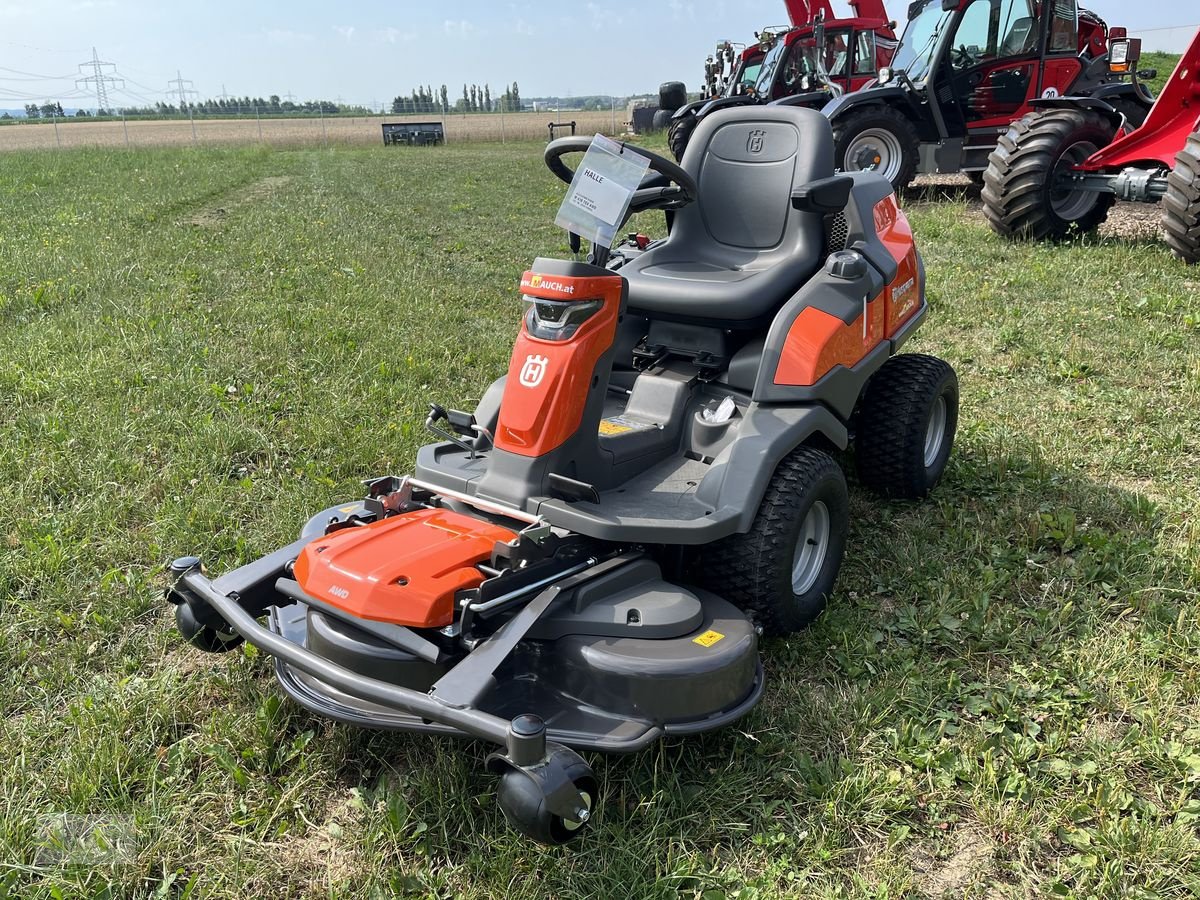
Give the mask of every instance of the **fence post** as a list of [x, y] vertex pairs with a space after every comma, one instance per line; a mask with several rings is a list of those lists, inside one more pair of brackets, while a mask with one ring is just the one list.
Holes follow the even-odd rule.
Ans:
[[194, 120], [193, 108], [190, 105], [188, 109], [189, 113], [189, 119], [191, 126], [192, 139], [194, 144], [197, 143], [197, 138]]
[[505, 133], [505, 128], [504, 105], [502, 102], [500, 106], [501, 134], [502, 140], [502, 144], [506, 142]]
[[613, 136], [617, 135], [615, 112], [615, 96], [610, 96], [610, 102], [612, 118], [612, 122], [611, 127]]
[[57, 122], [57, 118], [55, 113], [52, 109], [52, 120], [55, 134], [56, 144], [57, 147], [61, 147], [61, 143], [59, 133]]
[[125, 144], [128, 147], [130, 143], [125, 113], [124, 113], [122, 109], [122, 122], [124, 134]]
[[261, 118], [260, 113], [260, 109], [256, 104], [255, 110], [258, 133], [260, 143], [263, 143], [263, 136]]
[[323, 112], [323, 102], [319, 105], [321, 129], [322, 131], [322, 142], [324, 147], [327, 147], [327, 138], [325, 122]]

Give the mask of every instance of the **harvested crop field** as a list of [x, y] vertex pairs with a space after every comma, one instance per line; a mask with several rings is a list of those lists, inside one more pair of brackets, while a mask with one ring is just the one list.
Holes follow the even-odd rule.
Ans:
[[321, 145], [367, 145], [381, 142], [381, 125], [386, 122], [420, 122], [435, 121], [444, 123], [447, 142], [519, 140], [546, 139], [550, 122], [575, 122], [579, 134], [614, 133], [624, 129], [628, 116], [624, 107], [608, 111], [583, 111], [500, 114], [302, 118], [256, 118], [251, 115], [238, 119], [90, 120], [24, 121], [0, 127], [0, 151], [85, 147], [162, 147], [195, 145], [218, 146], [265, 144], [276, 148]]

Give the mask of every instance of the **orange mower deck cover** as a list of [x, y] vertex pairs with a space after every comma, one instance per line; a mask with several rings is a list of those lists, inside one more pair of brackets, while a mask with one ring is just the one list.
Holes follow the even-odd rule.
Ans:
[[295, 578], [306, 593], [356, 617], [414, 627], [444, 627], [453, 621], [455, 592], [476, 587], [484, 580], [475, 565], [490, 558], [495, 543], [512, 541], [517, 535], [512, 531], [451, 510], [421, 509], [361, 526], [340, 530], [311, 542], [302, 551], [294, 567]]

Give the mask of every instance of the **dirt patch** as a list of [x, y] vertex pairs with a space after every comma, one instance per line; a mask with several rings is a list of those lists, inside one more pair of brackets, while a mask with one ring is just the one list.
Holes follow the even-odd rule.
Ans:
[[228, 215], [239, 207], [265, 199], [291, 181], [291, 176], [267, 176], [223, 197], [219, 202], [200, 209], [184, 220], [183, 224], [210, 228], [220, 226]]
[[364, 866], [361, 854], [361, 835], [362, 811], [348, 793], [331, 805], [322, 824], [308, 829], [306, 833], [283, 841], [278, 848], [294, 872], [308, 874], [307, 895], [319, 896], [336, 887], [350, 882], [363, 871]]
[[922, 848], [914, 852], [912, 862], [918, 888], [923, 896], [931, 898], [962, 897], [970, 887], [981, 888], [989, 874], [997, 845], [981, 829], [969, 828], [950, 838], [954, 850], [948, 858], [940, 859], [936, 856], [936, 849]]

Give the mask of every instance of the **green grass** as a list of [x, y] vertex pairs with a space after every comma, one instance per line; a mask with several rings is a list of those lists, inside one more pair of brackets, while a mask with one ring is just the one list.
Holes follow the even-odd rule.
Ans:
[[[828, 614], [804, 634], [764, 646], [769, 686], [760, 708], [733, 728], [624, 757], [590, 757], [606, 787], [605, 807], [578, 848], [542, 849], [506, 829], [476, 744], [359, 731], [318, 720], [278, 698], [268, 660], [249, 651], [208, 658], [182, 646], [160, 593], [163, 563], [191, 551], [221, 572], [291, 540], [307, 514], [360, 492], [358, 478], [411, 467], [429, 398], [464, 408], [504, 369], [518, 317], [518, 275], [535, 255], [566, 252], [552, 221], [562, 189], [540, 164], [540, 147], [472, 145], [425, 151], [93, 151], [5, 156], [0, 172], [0, 510], [0, 895], [16, 896], [820, 897], [1193, 897], [1200, 889], [1200, 519], [1200, 273], [1183, 268], [1159, 242], [1086, 239], [1068, 246], [1011, 246], [992, 236], [964, 198], [907, 204], [929, 272], [930, 317], [910, 348], [944, 355], [960, 372], [963, 404], [958, 443], [945, 483], [926, 504], [881, 503], [855, 490], [848, 557]], [[45, 823], [61, 813], [112, 823], [129, 841], [120, 852], [66, 860], [46, 848]]]

